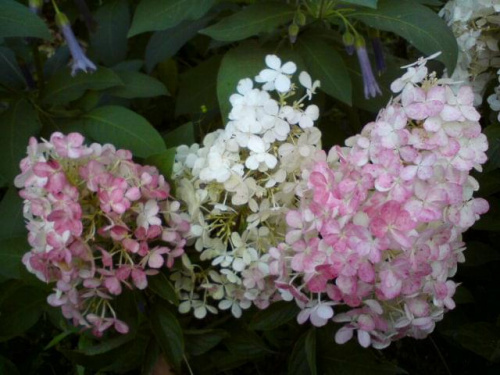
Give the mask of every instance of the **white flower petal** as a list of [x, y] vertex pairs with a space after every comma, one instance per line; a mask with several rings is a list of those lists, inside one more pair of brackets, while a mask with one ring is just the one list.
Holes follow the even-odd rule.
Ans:
[[219, 309], [223, 310], [227, 310], [228, 309], [232, 306], [233, 302], [229, 300], [221, 300], [218, 305]]
[[270, 68], [276, 70], [280, 69], [281, 65], [281, 61], [280, 58], [275, 55], [267, 55], [265, 59], [266, 65]]
[[329, 319], [333, 317], [334, 313], [332, 308], [328, 305], [320, 305], [317, 309], [317, 315], [322, 318], [325, 319]]
[[291, 83], [290, 79], [286, 76], [282, 74], [279, 74], [274, 83], [275, 85], [276, 90], [280, 92], [285, 92], [289, 91], [291, 84]]
[[266, 151], [266, 149], [264, 141], [259, 137], [255, 136], [251, 136], [249, 140], [247, 145], [248, 149], [257, 153], [262, 153]]
[[353, 334], [353, 330], [354, 329], [350, 328], [343, 327], [339, 329], [335, 335], [335, 342], [338, 344], [343, 344], [347, 342], [352, 338]]
[[240, 307], [237, 303], [234, 303], [232, 306], [231, 311], [233, 316], [237, 318], [240, 318], [242, 314], [242, 311]]
[[235, 271], [240, 272], [244, 269], [245, 269], [245, 262], [240, 258], [238, 258], [233, 261], [232, 266]]
[[178, 311], [181, 313], [188, 313], [190, 311], [191, 307], [191, 302], [189, 301], [185, 301], [179, 304]]
[[194, 316], [199, 319], [203, 319], [207, 314], [207, 310], [205, 306], [203, 305], [199, 307], [197, 307], [194, 311]]
[[275, 70], [269, 69], [263, 69], [255, 79], [258, 82], [271, 82], [275, 80], [276, 78], [280, 73]]
[[287, 62], [281, 67], [281, 71], [286, 74], [291, 74], [295, 73], [295, 72], [297, 68], [296, 64], [292, 62]]
[[304, 86], [307, 89], [311, 89], [312, 87], [312, 81], [311, 76], [306, 72], [304, 71], [299, 74], [299, 81], [303, 87]]
[[306, 115], [314, 121], [318, 119], [319, 117], [319, 110], [318, 106], [314, 105], [310, 105], [306, 108], [305, 113]]
[[238, 83], [237, 87], [237, 91], [241, 94], [243, 94], [243, 95], [252, 90], [253, 86], [253, 81], [249, 78], [244, 78], [246, 79], [241, 79]]
[[253, 170], [257, 170], [259, 167], [259, 162], [255, 154], [246, 159], [245, 165], [248, 169]]

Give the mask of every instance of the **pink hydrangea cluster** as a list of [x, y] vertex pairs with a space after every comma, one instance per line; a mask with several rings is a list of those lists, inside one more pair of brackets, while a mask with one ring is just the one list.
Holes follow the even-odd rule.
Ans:
[[[480, 116], [473, 106], [474, 95], [470, 87], [463, 86], [455, 90], [452, 82], [436, 79], [434, 74], [428, 74], [423, 58], [417, 63], [407, 67], [407, 72], [390, 87], [397, 95], [379, 114], [375, 122], [367, 124], [360, 134], [348, 139], [345, 147], [335, 147], [313, 164], [305, 176], [307, 186], [300, 199], [300, 209], [290, 210], [286, 217], [288, 227], [285, 241], [271, 250], [270, 272], [276, 276], [276, 284], [284, 300], [295, 300], [301, 309], [298, 318], [299, 324], [309, 320], [316, 326], [322, 326], [332, 319], [346, 324], [336, 333], [336, 343], [346, 343], [356, 331], [359, 343], [365, 347], [384, 348], [392, 341], [405, 336], [421, 338], [430, 333], [445, 311], [456, 307], [453, 298], [457, 284], [449, 279], [456, 271], [457, 263], [464, 260], [462, 253], [465, 249], [461, 234], [489, 209], [485, 199], [473, 199], [473, 192], [479, 190], [478, 182], [468, 173], [474, 168], [479, 170], [486, 160], [487, 140], [478, 121]], [[334, 316], [334, 305], [342, 305], [341, 313]]]
[[66, 135], [54, 132], [48, 141], [40, 143], [31, 137], [28, 148], [28, 156], [21, 161], [21, 174], [16, 177], [15, 185], [21, 189], [20, 194], [24, 201], [24, 215], [27, 220], [28, 240], [32, 248], [23, 258], [24, 265], [42, 281], [55, 283], [54, 293], [48, 297], [48, 303], [53, 306], [60, 306], [65, 317], [72, 320], [74, 324], [90, 328], [95, 335], [99, 336], [112, 325], [120, 333], [128, 332], [128, 324], [118, 319], [111, 302], [115, 296], [120, 295], [125, 287], [143, 289], [148, 285], [147, 276], [156, 274], [161, 266], [172, 267], [175, 258], [183, 254], [184, 236], [189, 230], [189, 223], [178, 213], [179, 203], [169, 198], [169, 186], [155, 167], [138, 165], [133, 161], [131, 151], [117, 150], [111, 145], [92, 144], [88, 146], [84, 145], [84, 137], [76, 132]]

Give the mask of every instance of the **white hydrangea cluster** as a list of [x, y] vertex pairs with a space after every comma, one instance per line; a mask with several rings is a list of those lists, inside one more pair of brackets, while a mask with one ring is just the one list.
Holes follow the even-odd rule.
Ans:
[[[451, 78], [457, 81], [464, 81], [466, 85], [471, 85], [475, 94], [475, 105], [481, 104], [486, 86], [493, 79], [498, 81], [495, 89], [495, 93], [489, 96], [487, 100], [492, 110], [500, 111], [500, 52], [499, 48], [500, 32], [500, 0], [449, 0], [439, 13], [448, 23], [456, 36], [459, 48], [458, 64]], [[500, 112], [497, 116], [500, 122]]]
[[[292, 82], [297, 68], [293, 62], [282, 63], [276, 55], [268, 55], [265, 60], [267, 66], [254, 80], [246, 78], [239, 81], [236, 93], [229, 98], [232, 107], [226, 127], [206, 135], [202, 145], [180, 146], [177, 150], [174, 172], [177, 195], [191, 218], [191, 241], [199, 256], [184, 256], [183, 268], [171, 276], [181, 297], [180, 312], [186, 313], [192, 310], [197, 318], [203, 318], [207, 313], [230, 309], [234, 317], [241, 317], [242, 310], [254, 305], [264, 309], [276, 297], [276, 288], [270, 278], [268, 249], [283, 240], [286, 228], [285, 213], [298, 204], [294, 194], [300, 191], [299, 182], [308, 163], [314, 162], [314, 156], [320, 147], [321, 132], [313, 125], [320, 115], [317, 105], [304, 105], [305, 99], [310, 100], [320, 81], [313, 81], [308, 73], [302, 71], [298, 77], [299, 86]], [[294, 100], [299, 92], [304, 94], [300, 99]], [[262, 88], [254, 87], [256, 83], [262, 83]]]

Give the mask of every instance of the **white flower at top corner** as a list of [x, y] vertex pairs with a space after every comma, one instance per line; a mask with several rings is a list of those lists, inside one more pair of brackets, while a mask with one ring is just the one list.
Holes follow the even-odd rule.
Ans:
[[255, 82], [264, 83], [263, 90], [270, 91], [275, 89], [279, 92], [288, 92], [291, 86], [291, 82], [288, 75], [295, 73], [297, 66], [292, 62], [287, 62], [282, 65], [281, 63], [281, 59], [275, 55], [267, 55], [265, 59], [266, 64], [269, 68], [262, 70], [255, 78]]

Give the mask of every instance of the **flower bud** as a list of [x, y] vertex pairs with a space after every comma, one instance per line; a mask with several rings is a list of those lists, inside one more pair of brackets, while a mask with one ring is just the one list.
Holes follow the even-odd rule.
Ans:
[[299, 31], [300, 30], [298, 25], [294, 23], [292, 23], [289, 27], [288, 29], [289, 39], [292, 44], [293, 44], [296, 42]]
[[29, 8], [31, 12], [35, 14], [39, 14], [41, 11], [43, 5], [42, 0], [29, 0]]
[[342, 37], [343, 41], [346, 51], [349, 55], [352, 55], [354, 52], [354, 42], [355, 40], [354, 35], [347, 31], [348, 32], [344, 33]]
[[62, 29], [65, 26], [70, 26], [70, 23], [68, 18], [64, 13], [60, 12], [56, 12], [55, 19], [57, 26]]
[[301, 11], [297, 12], [295, 16], [294, 23], [295, 23], [299, 26], [304, 26], [306, 23], [306, 17]]

